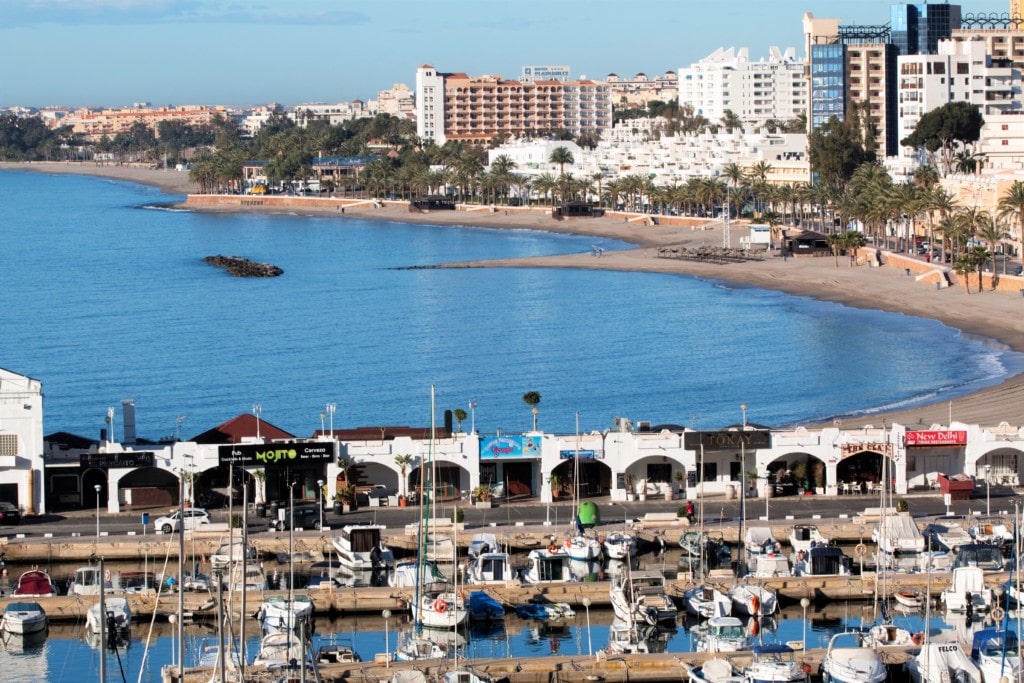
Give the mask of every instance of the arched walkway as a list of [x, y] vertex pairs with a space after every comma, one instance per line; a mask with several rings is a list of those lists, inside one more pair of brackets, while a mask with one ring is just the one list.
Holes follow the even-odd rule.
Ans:
[[[578, 495], [582, 498], [601, 495], [612, 489], [612, 470], [602, 462], [592, 458], [580, 458], [579, 463], [579, 482]], [[554, 468], [551, 473], [553, 480], [564, 482], [565, 491], [571, 496], [576, 489], [576, 463], [572, 458], [564, 461]]]
[[988, 480], [991, 486], [1018, 486], [1023, 474], [1021, 470], [1024, 465], [1024, 458], [1020, 457], [1022, 453], [1016, 449], [1008, 448], [998, 448], [987, 453], [976, 461], [976, 475], [979, 480]]
[[178, 501], [179, 478], [171, 471], [156, 467], [142, 467], [125, 474], [118, 482], [118, 497], [133, 508], [174, 506]]
[[[437, 500], [450, 500], [458, 498], [462, 491], [469, 491], [470, 476], [468, 470], [457, 464], [442, 460], [438, 460], [432, 467], [436, 473], [433, 485]], [[418, 497], [422, 485], [430, 485], [430, 478], [425, 474], [426, 466], [413, 468], [409, 473], [409, 491], [411, 495], [414, 491]]]
[[[766, 482], [772, 486], [773, 496], [788, 496], [799, 495], [805, 491], [823, 488], [827, 485], [827, 471], [825, 463], [813, 455], [803, 452], [795, 452], [781, 455], [768, 462], [766, 466], [767, 473]], [[758, 474], [763, 476], [764, 472]]]
[[[876, 491], [883, 481], [885, 474], [883, 470], [885, 460], [883, 455], [874, 451], [867, 450], [856, 452], [845, 457], [836, 465], [837, 483], [840, 493], [859, 493], [864, 494]], [[894, 475], [891, 470], [887, 473], [891, 479]]]
[[211, 508], [219, 508], [228, 507], [230, 498], [234, 505], [242, 505], [244, 487], [249, 486], [247, 496], [250, 503], [254, 502], [256, 489], [254, 476], [243, 468], [238, 466], [220, 465], [202, 472], [196, 476], [194, 493], [195, 503], [198, 507]]

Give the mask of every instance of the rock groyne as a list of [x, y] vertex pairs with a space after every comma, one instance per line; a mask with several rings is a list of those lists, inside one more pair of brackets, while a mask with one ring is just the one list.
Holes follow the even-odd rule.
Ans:
[[203, 262], [225, 269], [232, 275], [238, 277], [274, 277], [282, 275], [284, 271], [280, 268], [272, 264], [254, 262], [240, 257], [218, 255], [205, 257]]

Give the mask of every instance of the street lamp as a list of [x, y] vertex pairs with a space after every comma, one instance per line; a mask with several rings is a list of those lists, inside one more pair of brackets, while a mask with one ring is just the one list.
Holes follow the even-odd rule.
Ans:
[[325, 432], [325, 414], [324, 412], [320, 412], [319, 417], [320, 415], [321, 425], [321, 437]]
[[262, 405], [257, 403], [253, 405], [252, 410], [254, 415], [256, 419], [256, 436], [259, 441], [260, 437], [260, 417], [262, 410]]
[[624, 520], [624, 531], [628, 531], [628, 511], [625, 506], [620, 503], [616, 502], [612, 502], [611, 505], [619, 507], [623, 510]]
[[806, 640], [807, 636], [807, 609], [810, 604], [810, 600], [805, 597], [800, 600], [800, 604], [803, 610], [803, 650], [805, 654], [807, 649], [807, 644]]
[[471, 399], [468, 403], [471, 415], [471, 433], [474, 434], [476, 433], [475, 426], [475, 408], [477, 407], [477, 403], [475, 399]]
[[102, 488], [100, 484], [96, 484], [94, 488], [96, 495], [96, 537], [98, 541], [100, 534], [100, 492]]
[[323, 492], [324, 480], [320, 479], [321, 480], [317, 480], [318, 487], [319, 511], [319, 525], [318, 529], [322, 532], [323, 528]]
[[390, 668], [390, 661], [391, 655], [389, 645], [388, 620], [391, 616], [391, 611], [385, 608], [382, 612], [382, 616], [385, 622], [385, 656], [386, 668]]
[[329, 416], [330, 435], [332, 439], [334, 438], [333, 429], [333, 419], [336, 409], [336, 403], [326, 403], [326, 410]]
[[592, 648], [591, 625], [589, 612], [589, 608], [592, 603], [591, 599], [588, 597], [583, 597], [582, 603], [586, 611], [588, 646], [588, 656], [592, 656]]
[[986, 514], [989, 515], [991, 514], [990, 507], [990, 481], [991, 465], [987, 463], [984, 467], [986, 483]]

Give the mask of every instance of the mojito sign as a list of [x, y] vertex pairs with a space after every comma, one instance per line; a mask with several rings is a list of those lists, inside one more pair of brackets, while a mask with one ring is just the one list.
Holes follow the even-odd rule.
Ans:
[[270, 467], [329, 462], [335, 459], [335, 443], [304, 442], [298, 443], [251, 444], [235, 444], [218, 447], [218, 460], [219, 464], [260, 465]]

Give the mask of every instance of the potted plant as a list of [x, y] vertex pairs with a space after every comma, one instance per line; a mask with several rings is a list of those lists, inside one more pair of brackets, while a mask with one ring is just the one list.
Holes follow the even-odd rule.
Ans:
[[625, 474], [626, 496], [627, 501], [631, 501], [635, 500], [636, 491], [635, 486], [636, 479], [634, 474], [628, 472]]
[[686, 488], [686, 471], [680, 469], [675, 472], [673, 477], [676, 483], [676, 493], [681, 495], [685, 492]]
[[533, 432], [537, 432], [537, 418], [539, 411], [538, 406], [541, 401], [541, 394], [535, 391], [529, 391], [522, 396], [524, 403], [530, 407], [533, 419]]
[[344, 503], [342, 494], [340, 491], [334, 494], [333, 501], [333, 510], [334, 514], [339, 515], [343, 514], [343, 507]]
[[255, 500], [256, 498], [255, 507], [257, 517], [261, 518], [265, 518], [267, 513], [265, 498], [265, 488], [266, 472], [264, 468], [253, 470], [252, 475], [256, 483]]
[[344, 512], [351, 512], [357, 509], [356, 502], [356, 488], [354, 484], [349, 483], [340, 490], [338, 495], [340, 496]]
[[825, 464], [819, 461], [815, 461], [811, 466], [811, 471], [810, 475], [814, 485], [815, 491], [818, 494], [824, 494], [825, 478]]
[[550, 478], [551, 487], [553, 498], [556, 500], [560, 499], [565, 492], [566, 488], [567, 482], [564, 476], [557, 473], [553, 473]]
[[801, 493], [807, 488], [807, 462], [796, 462], [792, 468], [792, 473], [797, 486]]
[[407, 500], [406, 488], [407, 484], [406, 477], [406, 472], [407, 468], [412, 462], [413, 456], [409, 454], [399, 454], [394, 457], [395, 464], [400, 468], [401, 484], [401, 493], [398, 498], [399, 507], [406, 507], [408, 503]]
[[456, 524], [464, 522], [464, 511], [462, 508], [454, 507], [453, 506], [451, 514], [451, 521]]
[[453, 415], [457, 423], [457, 432], [462, 433], [462, 422], [466, 419], [467, 415], [466, 411], [461, 408], [457, 408], [453, 410]]

